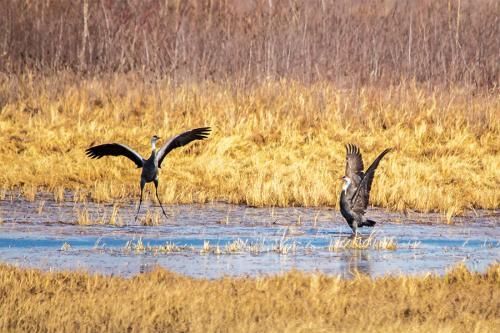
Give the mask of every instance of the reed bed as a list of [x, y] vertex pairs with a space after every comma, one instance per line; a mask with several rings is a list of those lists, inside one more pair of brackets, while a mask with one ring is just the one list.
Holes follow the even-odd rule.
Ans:
[[[500, 200], [500, 119], [497, 115], [500, 105], [497, 90], [472, 93], [465, 88], [427, 89], [411, 83], [381, 88], [340, 89], [328, 82], [306, 85], [293, 81], [270, 81], [246, 90], [227, 84], [197, 83], [174, 86], [169, 80], [147, 81], [135, 74], [83, 79], [69, 73], [61, 73], [57, 76], [2, 76], [0, 91], [3, 100], [0, 112], [0, 149], [6, 162], [0, 165], [0, 185], [2, 193], [17, 188], [28, 200], [34, 200], [39, 190], [51, 191], [57, 201], [68, 200], [68, 190], [73, 201], [119, 202], [137, 200], [139, 193], [139, 171], [125, 158], [88, 159], [83, 152], [88, 146], [108, 142], [121, 142], [129, 145], [147, 157], [150, 152], [149, 139], [155, 133], [165, 138], [193, 127], [210, 126], [214, 129], [209, 139], [172, 152], [165, 161], [160, 180], [160, 196], [165, 203], [188, 203], [221, 200], [231, 203], [259, 206], [337, 206], [341, 185], [338, 179], [344, 171], [345, 143], [351, 142], [360, 145], [367, 165], [385, 147], [396, 148], [381, 162], [373, 187], [371, 200], [374, 205], [396, 210], [440, 211], [446, 216], [444, 222], [452, 223], [453, 217], [467, 209], [498, 209]], [[154, 200], [153, 192], [146, 192], [146, 199]]]
[[[100, 214], [98, 213], [90, 213], [87, 207], [79, 208], [75, 208], [76, 218], [75, 224], [82, 225], [88, 226], [91, 225], [104, 225], [123, 226], [124, 224], [122, 216], [119, 213], [119, 207], [115, 204], [110, 212], [109, 216], [105, 213]], [[158, 225], [158, 218], [153, 214], [147, 211], [145, 217], [141, 220], [141, 224], [146, 225]]]
[[[374, 232], [367, 237], [363, 238], [358, 236], [351, 238], [336, 238], [331, 240], [327, 250], [334, 252], [351, 249], [354, 250], [366, 250], [370, 249], [381, 250], [396, 250], [398, 246], [397, 240], [393, 237], [384, 237], [379, 239], [375, 237]], [[417, 243], [411, 243], [413, 244], [408, 244], [408, 248], [412, 248], [412, 249], [417, 247]]]
[[[254, 255], [258, 255], [274, 253], [285, 256], [287, 255], [306, 254], [310, 255], [322, 250], [326, 250], [330, 252], [337, 252], [353, 250], [379, 250], [394, 251], [400, 248], [415, 250], [419, 248], [421, 242], [411, 242], [400, 245], [394, 237], [377, 237], [373, 233], [367, 237], [352, 237], [332, 238], [327, 248], [315, 247], [309, 244], [301, 244], [292, 238], [283, 237], [272, 242], [264, 239], [256, 240], [251, 241], [247, 239], [236, 238], [230, 242], [215, 243], [205, 240], [201, 248], [193, 246], [177, 244], [169, 241], [161, 245], [151, 245], [143, 242], [142, 238], [135, 240], [129, 240], [121, 250], [125, 254], [135, 254], [162, 255], [182, 252], [186, 254], [215, 255], [249, 254]], [[61, 250], [67, 250], [71, 249], [71, 245], [65, 242]], [[493, 246], [493, 244], [485, 244], [485, 246]]]
[[0, 330], [12, 332], [23, 331], [89, 331], [112, 332], [120, 331], [139, 332], [167, 331], [172, 332], [237, 332], [288, 331], [393, 332], [409, 331], [414, 332], [452, 332], [456, 331], [481, 332], [496, 332], [500, 326], [500, 267], [495, 263], [484, 273], [472, 273], [460, 265], [443, 276], [427, 274], [418, 277], [390, 276], [373, 279], [361, 274], [350, 280], [318, 274], [292, 272], [276, 276], [253, 278], [223, 278], [215, 280], [193, 279], [160, 269], [129, 279], [74, 272], [43, 272], [31, 269], [26, 270], [4, 265], [0, 265]]

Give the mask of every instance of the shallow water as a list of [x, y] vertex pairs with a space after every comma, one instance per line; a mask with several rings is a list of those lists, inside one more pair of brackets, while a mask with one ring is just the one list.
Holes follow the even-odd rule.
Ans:
[[[411, 213], [406, 215], [371, 209], [366, 215], [379, 222], [374, 229], [361, 229], [364, 240], [373, 232], [372, 239], [394, 239], [397, 243], [396, 250], [378, 249], [355, 250], [348, 249], [329, 250], [330, 243], [349, 239], [351, 232], [337, 210], [323, 208], [256, 208], [218, 203], [199, 205], [176, 205], [166, 207], [169, 218], [160, 217], [161, 224], [157, 226], [144, 226], [134, 223], [135, 203], [120, 203], [119, 218], [121, 226], [101, 225], [77, 226], [78, 212], [85, 208], [93, 219], [111, 215], [112, 205], [86, 204], [69, 202], [57, 203], [47, 197], [40, 196], [32, 202], [16, 198], [0, 201], [2, 223], [0, 227], [0, 261], [25, 267], [36, 267], [49, 270], [80, 270], [125, 276], [129, 276], [151, 270], [158, 265], [174, 271], [196, 277], [213, 278], [228, 275], [238, 276], [280, 273], [293, 269], [321, 272], [349, 277], [361, 272], [369, 275], [442, 273], [455, 264], [462, 262], [474, 271], [484, 271], [489, 264], [500, 261], [500, 216], [496, 212], [484, 211], [454, 219], [455, 225], [442, 225], [440, 215]], [[165, 243], [177, 245], [177, 252], [165, 253], [154, 250]], [[226, 246], [240, 239], [248, 248], [231, 252]], [[147, 210], [161, 215], [161, 209], [146, 202], [141, 215]], [[131, 248], [140, 243], [151, 247], [145, 251]], [[203, 253], [207, 243], [211, 246], [209, 253]], [[250, 252], [250, 244], [259, 250]]]

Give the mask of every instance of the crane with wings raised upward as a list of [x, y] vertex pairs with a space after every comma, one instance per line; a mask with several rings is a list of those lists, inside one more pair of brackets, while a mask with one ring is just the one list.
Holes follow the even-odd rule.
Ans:
[[86, 150], [86, 155], [93, 159], [99, 159], [104, 156], [125, 156], [135, 163], [138, 168], [142, 168], [140, 183], [141, 192], [139, 206], [135, 218], [137, 220], [141, 205], [143, 196], [143, 190], [146, 183], [154, 182], [156, 193], [156, 197], [162, 210], [163, 214], [167, 217], [158, 195], [158, 171], [165, 157], [174, 149], [186, 145], [192, 141], [197, 140], [202, 140], [208, 137], [211, 130], [209, 126], [190, 130], [182, 133], [173, 137], [162, 147], [157, 152], [156, 143], [160, 138], [155, 135], [151, 138], [152, 151], [150, 156], [147, 160], [131, 148], [123, 144], [117, 143], [104, 144], [91, 147]]
[[346, 165], [345, 176], [341, 177], [345, 181], [340, 198], [340, 212], [356, 235], [357, 229], [364, 226], [373, 227], [376, 222], [365, 217], [364, 215], [368, 206], [371, 187], [374, 177], [375, 171], [383, 157], [392, 149], [390, 148], [386, 149], [379, 155], [365, 172], [363, 172], [364, 166], [361, 153], [359, 149], [356, 145], [346, 144]]

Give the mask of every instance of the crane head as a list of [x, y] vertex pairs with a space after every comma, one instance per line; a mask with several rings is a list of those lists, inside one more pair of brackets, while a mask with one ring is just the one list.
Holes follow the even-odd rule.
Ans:
[[152, 144], [153, 142], [156, 143], [159, 139], [160, 141], [160, 137], [156, 135], [153, 135], [151, 139]]

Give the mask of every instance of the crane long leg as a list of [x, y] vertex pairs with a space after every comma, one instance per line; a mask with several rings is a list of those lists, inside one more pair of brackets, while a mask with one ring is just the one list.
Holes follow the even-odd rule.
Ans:
[[143, 197], [143, 190], [145, 185], [145, 181], [142, 179], [141, 178], [140, 188], [141, 186], [140, 200], [137, 212], [135, 217], [135, 221], [137, 221], [138, 216], [140, 209]]
[[156, 192], [156, 196], [161, 208], [164, 215], [168, 220], [168, 217], [163, 207], [160, 199], [158, 193], [158, 180], [156, 180], [158, 179], [154, 180], [154, 183]]
[[349, 227], [351, 227], [353, 234], [352, 232], [351, 238], [356, 238], [358, 235], [358, 221], [356, 220], [355, 219], [352, 223], [353, 224]]

